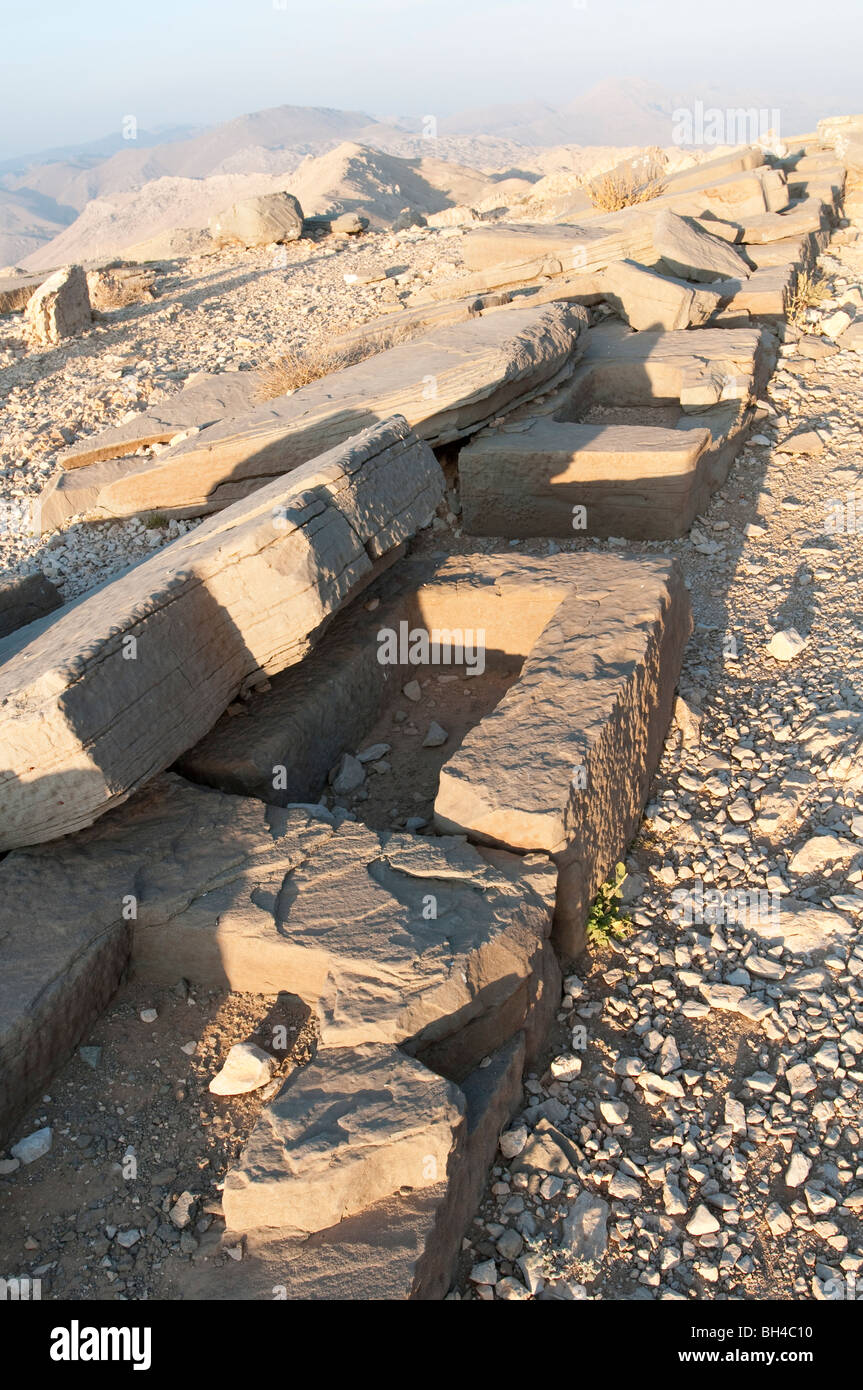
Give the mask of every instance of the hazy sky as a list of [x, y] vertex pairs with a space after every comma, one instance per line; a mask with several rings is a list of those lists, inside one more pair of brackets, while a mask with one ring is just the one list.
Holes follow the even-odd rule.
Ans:
[[805, 0], [573, 0], [261, 0], [44, 0], [36, 7], [5, 0], [0, 34], [0, 157], [89, 140], [119, 129], [123, 116], [134, 115], [142, 129], [174, 123], [208, 124], [279, 103], [361, 109], [373, 115], [448, 114], [465, 107], [533, 100], [562, 104], [604, 77], [636, 77], [653, 80], [673, 92], [697, 95], [701, 87], [728, 90], [730, 99], [774, 104], [796, 92], [827, 112], [863, 110], [863, 0], [834, 0], [822, 7]]

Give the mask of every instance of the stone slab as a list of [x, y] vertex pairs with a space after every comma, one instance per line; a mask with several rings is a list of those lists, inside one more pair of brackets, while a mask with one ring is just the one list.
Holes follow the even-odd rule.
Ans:
[[754, 169], [763, 167], [765, 163], [764, 151], [759, 145], [743, 146], [732, 154], [719, 156], [713, 159], [704, 161], [666, 176], [664, 182], [665, 191], [670, 194], [690, 190], [700, 190], [726, 178]]
[[0, 849], [37, 843], [81, 829], [174, 761], [211, 726], [241, 688], [302, 659], [331, 615], [365, 586], [404, 540], [430, 521], [443, 492], [443, 476], [431, 451], [398, 418], [386, 421], [264, 488], [47, 620], [23, 630], [0, 647]]
[[[462, 1074], [524, 1025], [527, 1009], [518, 992], [542, 969], [541, 959], [551, 930], [556, 874], [548, 861], [496, 855], [450, 838], [379, 834], [349, 820], [326, 833], [301, 810], [272, 809], [269, 823], [279, 828], [283, 856], [270, 872], [218, 886], [189, 885], [190, 907], [168, 914], [150, 875], [145, 875], [151, 893], [141, 901], [134, 948], [135, 970], [143, 977], [166, 984], [183, 976], [211, 988], [268, 994], [287, 991], [300, 995], [317, 1013], [325, 1046], [350, 1046], [370, 1041], [402, 1043], [417, 1056], [448, 1039], [449, 1075]], [[463, 1031], [482, 1019], [491, 1047], [476, 1047]], [[510, 1027], [502, 1023], [501, 1008], [513, 999], [517, 1015]], [[262, 802], [248, 815], [266, 816]], [[224, 794], [197, 789], [202, 798]]]
[[819, 198], [809, 197], [791, 203], [787, 210], [777, 213], [765, 213], [742, 222], [740, 240], [747, 244], [766, 244], [819, 231], [827, 224], [827, 216], [824, 205]]
[[322, 1043], [329, 1048], [374, 1043], [399, 1044], [421, 1059], [430, 1054], [459, 1080], [522, 1028], [530, 1029], [532, 1056], [560, 998], [560, 978], [549, 942], [557, 873], [550, 862], [472, 846], [461, 840], [376, 833], [359, 824], [203, 789], [166, 774], [87, 830], [52, 846], [12, 852], [0, 863], [2, 979], [0, 983], [0, 1128], [7, 1127], [75, 1046], [113, 991], [131, 956], [138, 977], [168, 984], [183, 976], [199, 986], [268, 995], [297, 993], [318, 1013]]
[[[0, 1148], [8, 1142], [17, 1122], [31, 1102], [42, 1093], [108, 1005], [127, 967], [131, 946], [132, 924], [122, 918], [120, 894], [131, 887], [128, 878], [98, 879], [99, 902], [81, 904], [81, 861], [71, 856], [59, 865], [38, 853], [8, 855], [0, 864], [0, 1071]], [[46, 892], [46, 877], [50, 872], [52, 888]]]
[[817, 256], [826, 246], [829, 240], [829, 230], [823, 230], [767, 243], [750, 243], [741, 247], [754, 271], [770, 267], [793, 265], [798, 268], [808, 268], [812, 266]]
[[601, 223], [587, 222], [583, 225], [531, 223], [493, 224], [469, 230], [461, 240], [462, 259], [469, 270], [487, 272], [494, 268], [503, 268], [506, 276], [501, 282], [532, 279], [541, 274], [589, 273], [627, 257], [640, 258], [651, 246], [651, 217], [639, 209], [629, 209], [625, 218], [606, 215]]
[[[594, 537], [620, 536], [630, 539], [663, 539], [684, 534], [709, 497], [706, 473], [699, 463], [711, 443], [709, 431], [643, 426], [588, 425], [535, 417], [523, 431], [490, 430], [477, 436], [458, 456], [464, 531], [470, 535], [573, 537], [576, 531]], [[577, 508], [585, 508], [579, 521], [574, 520]]]
[[[615, 862], [622, 859], [639, 821], [670, 720], [675, 686], [691, 624], [688, 595], [676, 562], [583, 554], [557, 557], [558, 566], [536, 560], [536, 583], [558, 584], [562, 600], [524, 663], [521, 675], [494, 710], [467, 734], [458, 750], [442, 769], [434, 817], [439, 830], [465, 832], [474, 842], [551, 854], [559, 867], [555, 938], [563, 956], [575, 955], [582, 945], [587, 908]], [[500, 559], [502, 583], [508, 562]]]
[[588, 320], [580, 306], [551, 305], [477, 317], [383, 352], [248, 412], [211, 426], [153, 458], [110, 460], [53, 476], [41, 498], [42, 530], [54, 529], [68, 516], [84, 510], [96, 516], [126, 516], [154, 508], [169, 515], [201, 515], [229, 504], [253, 491], [274, 475], [286, 473], [383, 418], [401, 413], [425, 441], [437, 445], [471, 433], [497, 414], [570, 375], [577, 357], [579, 337]]
[[735, 221], [769, 211], [776, 212], [788, 206], [789, 192], [785, 173], [777, 169], [761, 167], [746, 171], [739, 171], [715, 180], [705, 180], [702, 186], [682, 193], [676, 192], [672, 183], [664, 197], [656, 201], [657, 207], [668, 206], [679, 215], [690, 217], [701, 217], [708, 213], [723, 220]]
[[[302, 1241], [279, 1237], [271, 1230], [257, 1229], [246, 1232], [244, 1261], [211, 1271], [201, 1271], [195, 1288], [195, 1298], [244, 1300], [272, 1298], [275, 1287], [286, 1300], [321, 1301], [435, 1300], [444, 1297], [450, 1287], [464, 1235], [480, 1200], [487, 1172], [496, 1152], [498, 1136], [520, 1104], [524, 1041], [517, 1036], [460, 1084], [466, 1107], [463, 1135], [445, 1181], [386, 1199], [325, 1231], [315, 1232]], [[235, 1239], [229, 1230], [226, 1241]]]
[[793, 263], [758, 268], [746, 279], [733, 282], [733, 291], [723, 306], [721, 313], [721, 322], [730, 326], [754, 318], [778, 321], [784, 320], [797, 277], [797, 268]]
[[698, 287], [683, 280], [661, 274], [627, 259], [606, 268], [600, 275], [603, 297], [620, 312], [629, 326], [636, 330], [678, 330], [705, 324], [722, 302], [723, 294], [712, 286]]
[[691, 222], [669, 210], [665, 210], [656, 217], [653, 226], [653, 246], [662, 263], [673, 275], [689, 280], [708, 283], [722, 280], [746, 278], [749, 270], [742, 256], [728, 243], [705, 232]]
[[[473, 535], [569, 537], [577, 530], [594, 537], [620, 536], [631, 539], [666, 539], [684, 534], [708, 501], [712, 490], [724, 482], [731, 462], [749, 430], [753, 397], [761, 391], [774, 350], [760, 331], [729, 332], [717, 329], [630, 333], [613, 323], [590, 331], [585, 354], [571, 382], [540, 404], [512, 412], [503, 423], [479, 433], [458, 455], [463, 529]], [[643, 408], [644, 423], [583, 422], [581, 418], [597, 405], [611, 410]], [[677, 402], [683, 414], [668, 424], [651, 424], [649, 415], [663, 402]]]
[[824, 205], [832, 221], [839, 215], [845, 194], [846, 174], [853, 179], [857, 176], [853, 151], [856, 149], [857, 168], [860, 167], [863, 148], [859, 139], [855, 142], [849, 142], [842, 154], [842, 162], [810, 173], [801, 178], [793, 173], [791, 188], [795, 198], [813, 198], [818, 200]]
[[58, 454], [59, 463], [64, 470], [76, 469], [93, 462], [115, 459], [147, 446], [166, 443], [174, 436], [186, 430], [198, 430], [232, 415], [241, 414], [253, 408], [260, 385], [260, 373], [232, 371], [202, 374], [181, 390], [121, 425], [109, 427], [94, 436], [83, 438]]
[[630, 332], [618, 324], [606, 324], [590, 330], [581, 362], [567, 391], [574, 400], [585, 387], [592, 402], [611, 405], [651, 405], [663, 400], [679, 402], [684, 411], [698, 412], [723, 400], [760, 398], [776, 360], [776, 349], [769, 334], [756, 328], [731, 330], [708, 328], [676, 332]]
[[223, 1204], [227, 1228], [239, 1232], [266, 1227], [297, 1236], [323, 1230], [403, 1191], [416, 1191], [445, 1182], [455, 1151], [465, 1138], [465, 1099], [457, 1087], [392, 1047], [368, 1044], [350, 1048], [320, 1049], [312, 1062], [292, 1075], [274, 1100], [264, 1108], [237, 1164], [224, 1179]]
[[[61, 467], [68, 470], [98, 461], [116, 459], [134, 453], [140, 448], [169, 442], [174, 435], [187, 430], [197, 431], [226, 418], [244, 414], [256, 407], [261, 386], [261, 374], [256, 371], [234, 371], [196, 375], [182, 390], [142, 412], [132, 420], [79, 440], [57, 455]], [[335, 350], [352, 348], [367, 340], [402, 334], [408, 330], [425, 331], [468, 320], [508, 299], [507, 295], [468, 296], [467, 298], [422, 309], [397, 311], [340, 333], [328, 344]]]

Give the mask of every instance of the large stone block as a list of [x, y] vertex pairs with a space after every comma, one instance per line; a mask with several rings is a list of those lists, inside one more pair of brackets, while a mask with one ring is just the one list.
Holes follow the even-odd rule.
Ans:
[[719, 156], [711, 160], [707, 160], [665, 176], [663, 180], [664, 192], [669, 195], [691, 190], [702, 190], [740, 173], [763, 167], [765, 163], [764, 151], [760, 146], [750, 145], [737, 150], [732, 154]]
[[530, 280], [541, 274], [589, 273], [627, 257], [639, 259], [650, 250], [652, 217], [641, 208], [630, 208], [619, 214], [605, 215], [601, 224], [590, 221], [580, 225], [532, 223], [491, 224], [469, 231], [461, 242], [464, 263], [471, 270], [484, 273], [499, 268], [500, 284]]
[[34, 628], [25, 629], [0, 648], [0, 849], [49, 840], [87, 825], [173, 761], [212, 725], [241, 687], [302, 659], [329, 617], [364, 586], [401, 543], [430, 521], [443, 492], [443, 475], [429, 448], [415, 438], [402, 419], [383, 422], [267, 487]]
[[[325, 1046], [351, 1046], [369, 1041], [401, 1043], [418, 1055], [447, 1039], [448, 1074], [459, 1076], [524, 1025], [528, 1009], [518, 992], [539, 972], [553, 914], [556, 875], [551, 863], [482, 851], [453, 839], [381, 834], [348, 820], [336, 829], [300, 811], [270, 811], [269, 822], [281, 856], [219, 886], [218, 878], [189, 883], [189, 904], [180, 911], [160, 891], [154, 874], [141, 866], [142, 891], [134, 949], [136, 971], [164, 984], [183, 976], [207, 986], [265, 994], [295, 992], [316, 1010]], [[464, 1031], [482, 1019], [489, 1046], [479, 1048]], [[262, 803], [239, 802], [245, 816], [266, 821]], [[514, 999], [515, 1019], [506, 1025], [501, 1010]], [[198, 797], [223, 798], [221, 793], [197, 790]], [[202, 816], [213, 814], [204, 800], [198, 813]]]
[[91, 323], [91, 313], [86, 274], [80, 265], [71, 265], [55, 272], [38, 287], [27, 302], [24, 317], [28, 336], [35, 345], [44, 346], [54, 345], [63, 339], [83, 332]]
[[777, 356], [768, 334], [756, 329], [725, 330], [709, 328], [676, 332], [650, 332], [630, 333], [617, 324], [591, 329], [582, 359], [567, 393], [574, 401], [585, 387], [592, 402], [608, 406], [644, 404], [679, 401], [684, 411], [698, 411], [726, 400], [761, 396]]
[[763, 267], [754, 271], [748, 279], [734, 283], [734, 291], [727, 300], [722, 311], [720, 322], [729, 325], [753, 318], [768, 319], [779, 321], [784, 319], [797, 277], [796, 265], [787, 263], [774, 266]]
[[[471, 747], [487, 724], [497, 728], [507, 702], [523, 712], [524, 726], [515, 732], [523, 763], [515, 778], [505, 758], [495, 798], [503, 821], [509, 813], [517, 820], [532, 797], [529, 780], [549, 763], [547, 748], [558, 750], [570, 768], [565, 784], [582, 761], [585, 699], [595, 673], [601, 691], [605, 656], [589, 667], [586, 658], [592, 640], [604, 651], [607, 634], [595, 612], [600, 579], [612, 597], [608, 607], [616, 616], [630, 600], [634, 616], [646, 607], [663, 616], [674, 636], [661, 673], [662, 695], [674, 688], [688, 619], [687, 599], [676, 570], [660, 565], [583, 555], [540, 558], [460, 556], [433, 565], [418, 559], [405, 562], [377, 585], [374, 612], [344, 613], [304, 667], [276, 678], [272, 689], [252, 702], [247, 718], [227, 720], [182, 763], [191, 775], [276, 802], [272, 773], [296, 748], [307, 780], [291, 783], [291, 794], [306, 800], [317, 795], [326, 769], [345, 749], [362, 749], [376, 723], [386, 689], [402, 685], [403, 671], [380, 667], [377, 658], [379, 630], [480, 634], [488, 663], [496, 656], [511, 670], [517, 661], [521, 672], [490, 712], [476, 714], [458, 734], [460, 747]], [[628, 748], [621, 733], [620, 776], [638, 789], [649, 775], [641, 765], [637, 728]], [[611, 800], [604, 802], [606, 841], [625, 849], [629, 811]], [[321, 728], [323, 710], [349, 708], [354, 703], [360, 711], [343, 732]], [[641, 627], [627, 634], [623, 617], [610, 619], [613, 634], [641, 652], [647, 639]], [[456, 1076], [442, 1033], [439, 1047], [428, 1039], [422, 1054]], [[440, 812], [453, 758], [436, 771], [429, 794], [437, 793], [436, 812]], [[489, 1026], [496, 1009], [524, 1007], [510, 996], [491, 996], [481, 1026]], [[303, 750], [323, 738], [323, 755], [320, 764], [307, 763]], [[346, 896], [371, 902], [358, 877]], [[532, 846], [522, 841], [508, 841], [502, 832], [499, 844], [526, 853]], [[412, 665], [411, 676], [422, 680], [440, 667]], [[528, 976], [513, 965], [510, 977], [519, 990]], [[559, 808], [553, 799], [547, 809], [550, 826], [558, 824]], [[176, 949], [167, 942], [153, 944], [153, 958]], [[573, 646], [580, 613], [586, 625], [584, 639]], [[532, 717], [534, 757], [527, 754], [528, 726]], [[647, 691], [643, 713], [646, 728], [653, 718]], [[354, 995], [360, 1008], [360, 987], [342, 991], [346, 1001]], [[571, 614], [573, 629], [559, 627], [561, 614]], [[557, 893], [557, 909], [567, 911], [567, 894]], [[374, 876], [389, 891], [391, 881], [375, 869]], [[364, 933], [365, 909], [353, 931]], [[708, 426], [700, 420], [693, 433], [707, 433]], [[167, 971], [179, 969], [182, 962], [173, 957]], [[532, 976], [542, 969], [534, 956]], [[352, 829], [357, 841], [368, 832]], [[477, 1021], [477, 1050], [483, 1050]], [[525, 863], [524, 874], [539, 872]], [[565, 800], [566, 785], [555, 792]], [[537, 795], [550, 791], [547, 780]], [[429, 992], [438, 989], [429, 975]]]
[[826, 246], [829, 240], [829, 231], [826, 227], [818, 231], [785, 238], [772, 242], [757, 242], [749, 243], [741, 247], [754, 271], [770, 268], [792, 265], [796, 268], [811, 268], [820, 253]]
[[471, 535], [572, 537], [576, 526], [581, 532], [595, 537], [619, 536], [631, 539], [664, 539], [684, 534], [709, 498], [708, 476], [701, 463], [711, 443], [710, 431], [643, 425], [598, 425], [563, 422], [542, 416], [521, 422], [523, 429], [492, 429], [476, 437], [459, 455], [460, 483], [465, 531]]
[[822, 201], [814, 197], [807, 197], [791, 204], [787, 211], [776, 213], [770, 212], [746, 219], [740, 224], [741, 232], [740, 239], [746, 246], [767, 244], [820, 231], [827, 225], [828, 218]]
[[560, 953], [573, 956], [581, 947], [587, 910], [599, 886], [626, 849], [638, 825], [671, 716], [674, 691], [691, 622], [687, 591], [676, 563], [584, 554], [558, 558], [560, 565], [536, 562], [536, 585], [557, 586], [562, 599], [528, 655], [519, 678], [491, 713], [467, 733], [459, 749], [442, 769], [434, 816], [440, 831], [461, 831], [478, 843], [551, 854], [559, 868], [555, 933]]
[[789, 191], [785, 173], [781, 170], [761, 167], [748, 171], [737, 172], [715, 180], [706, 179], [699, 186], [688, 191], [675, 191], [672, 183], [667, 193], [650, 206], [660, 210], [668, 208], [679, 215], [689, 217], [701, 217], [706, 214], [734, 222], [769, 211], [780, 211], [788, 205]]
[[732, 278], [746, 278], [748, 267], [741, 255], [722, 239], [710, 235], [670, 210], [665, 210], [656, 218], [653, 228], [653, 240], [654, 248], [661, 261], [674, 274], [688, 280], [711, 282]]
[[627, 323], [635, 330], [678, 330], [703, 325], [718, 308], [722, 300], [722, 293], [711, 286], [702, 288], [682, 280], [660, 274], [652, 269], [625, 260], [608, 267], [601, 275], [601, 284], [605, 299], [621, 312]]
[[12, 852], [0, 865], [0, 1130], [5, 1132], [34, 1093], [47, 1082], [109, 999], [131, 955], [138, 976], [166, 984], [184, 976], [197, 985], [265, 995], [299, 994], [318, 1013], [322, 1043], [329, 1048], [374, 1043], [398, 1044], [459, 1080], [523, 1027], [529, 1030], [534, 1051], [560, 995], [550, 940], [557, 871], [545, 858], [530, 859], [445, 838], [379, 834], [349, 820], [339, 825], [325, 812], [270, 807], [163, 776], [93, 826], [52, 846]]
[[271, 1298], [276, 1287], [287, 1300], [326, 1301], [428, 1300], [442, 1298], [450, 1287], [465, 1231], [479, 1203], [488, 1170], [495, 1156], [499, 1135], [520, 1105], [524, 1044], [519, 1035], [459, 1084], [466, 1108], [465, 1121], [445, 1177], [433, 1184], [388, 1197], [326, 1230], [314, 1232], [303, 1239], [282, 1238], [269, 1228], [245, 1231], [245, 1258], [221, 1268], [198, 1267], [195, 1298], [245, 1300]]
[[284, 191], [250, 197], [239, 201], [210, 219], [209, 231], [216, 244], [236, 242], [246, 247], [256, 247], [269, 244], [294, 241], [300, 238], [303, 228], [303, 213], [298, 200], [292, 195]]
[[322, 1049], [307, 1067], [295, 1073], [261, 1115], [236, 1168], [228, 1172], [222, 1202], [228, 1229], [241, 1232], [268, 1227], [297, 1234], [326, 1230], [343, 1220], [403, 1191], [417, 1191], [445, 1182], [451, 1160], [465, 1139], [465, 1099], [457, 1087], [391, 1047], [369, 1044], [351, 1048]]
[[56, 475], [42, 495], [42, 530], [55, 528], [67, 516], [84, 509], [100, 516], [125, 516], [153, 508], [174, 515], [197, 515], [221, 508], [261, 486], [269, 477], [287, 472], [383, 418], [399, 413], [429, 443], [437, 445], [471, 433], [503, 410], [532, 397], [570, 374], [578, 357], [578, 341], [588, 319], [579, 306], [551, 305], [479, 317], [393, 348], [240, 415], [211, 426], [153, 458], [111, 460]]
[[546, 399], [539, 414], [531, 406], [512, 413], [502, 424], [479, 433], [458, 455], [464, 531], [476, 535], [571, 537], [574, 528], [590, 536], [621, 536], [633, 539], [664, 539], [684, 534], [726, 473], [749, 428], [752, 401], [763, 388], [772, 354], [767, 336], [752, 330], [695, 329], [680, 333], [626, 332], [615, 324], [591, 331], [586, 352], [572, 382]]
[[122, 894], [134, 891], [134, 880], [113, 864], [103, 864], [83, 846], [57, 860], [41, 851], [8, 854], [0, 864], [0, 1146], [4, 1145], [27, 1106], [41, 1094], [112, 999], [127, 966], [131, 949], [132, 923], [124, 918]]

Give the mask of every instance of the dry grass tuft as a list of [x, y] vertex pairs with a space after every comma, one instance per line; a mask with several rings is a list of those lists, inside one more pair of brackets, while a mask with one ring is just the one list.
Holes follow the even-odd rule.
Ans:
[[388, 329], [385, 325], [353, 341], [343, 344], [320, 343], [307, 346], [297, 351], [287, 350], [261, 368], [261, 379], [256, 398], [262, 402], [289, 394], [332, 373], [354, 365], [402, 342], [409, 341], [422, 330], [422, 325], [401, 324]]
[[605, 211], [614, 211], [651, 200], [661, 195], [665, 188], [664, 177], [664, 159], [658, 148], [652, 148], [638, 158], [585, 182], [583, 187], [594, 206]]
[[819, 304], [831, 295], [829, 283], [819, 272], [805, 270], [798, 273], [787, 311], [787, 321], [793, 325], [799, 325], [804, 322], [806, 310]]

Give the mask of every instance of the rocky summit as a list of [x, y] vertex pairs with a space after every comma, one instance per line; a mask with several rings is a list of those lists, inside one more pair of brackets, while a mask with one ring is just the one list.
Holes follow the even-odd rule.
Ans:
[[354, 112], [283, 107], [137, 150], [7, 169], [0, 197], [43, 210], [0, 283], [0, 1269], [60, 1300], [824, 1301], [851, 1297], [863, 1270], [863, 479], [863, 115], [827, 119], [799, 138], [697, 140], [573, 147], [578, 105], [425, 135]]

